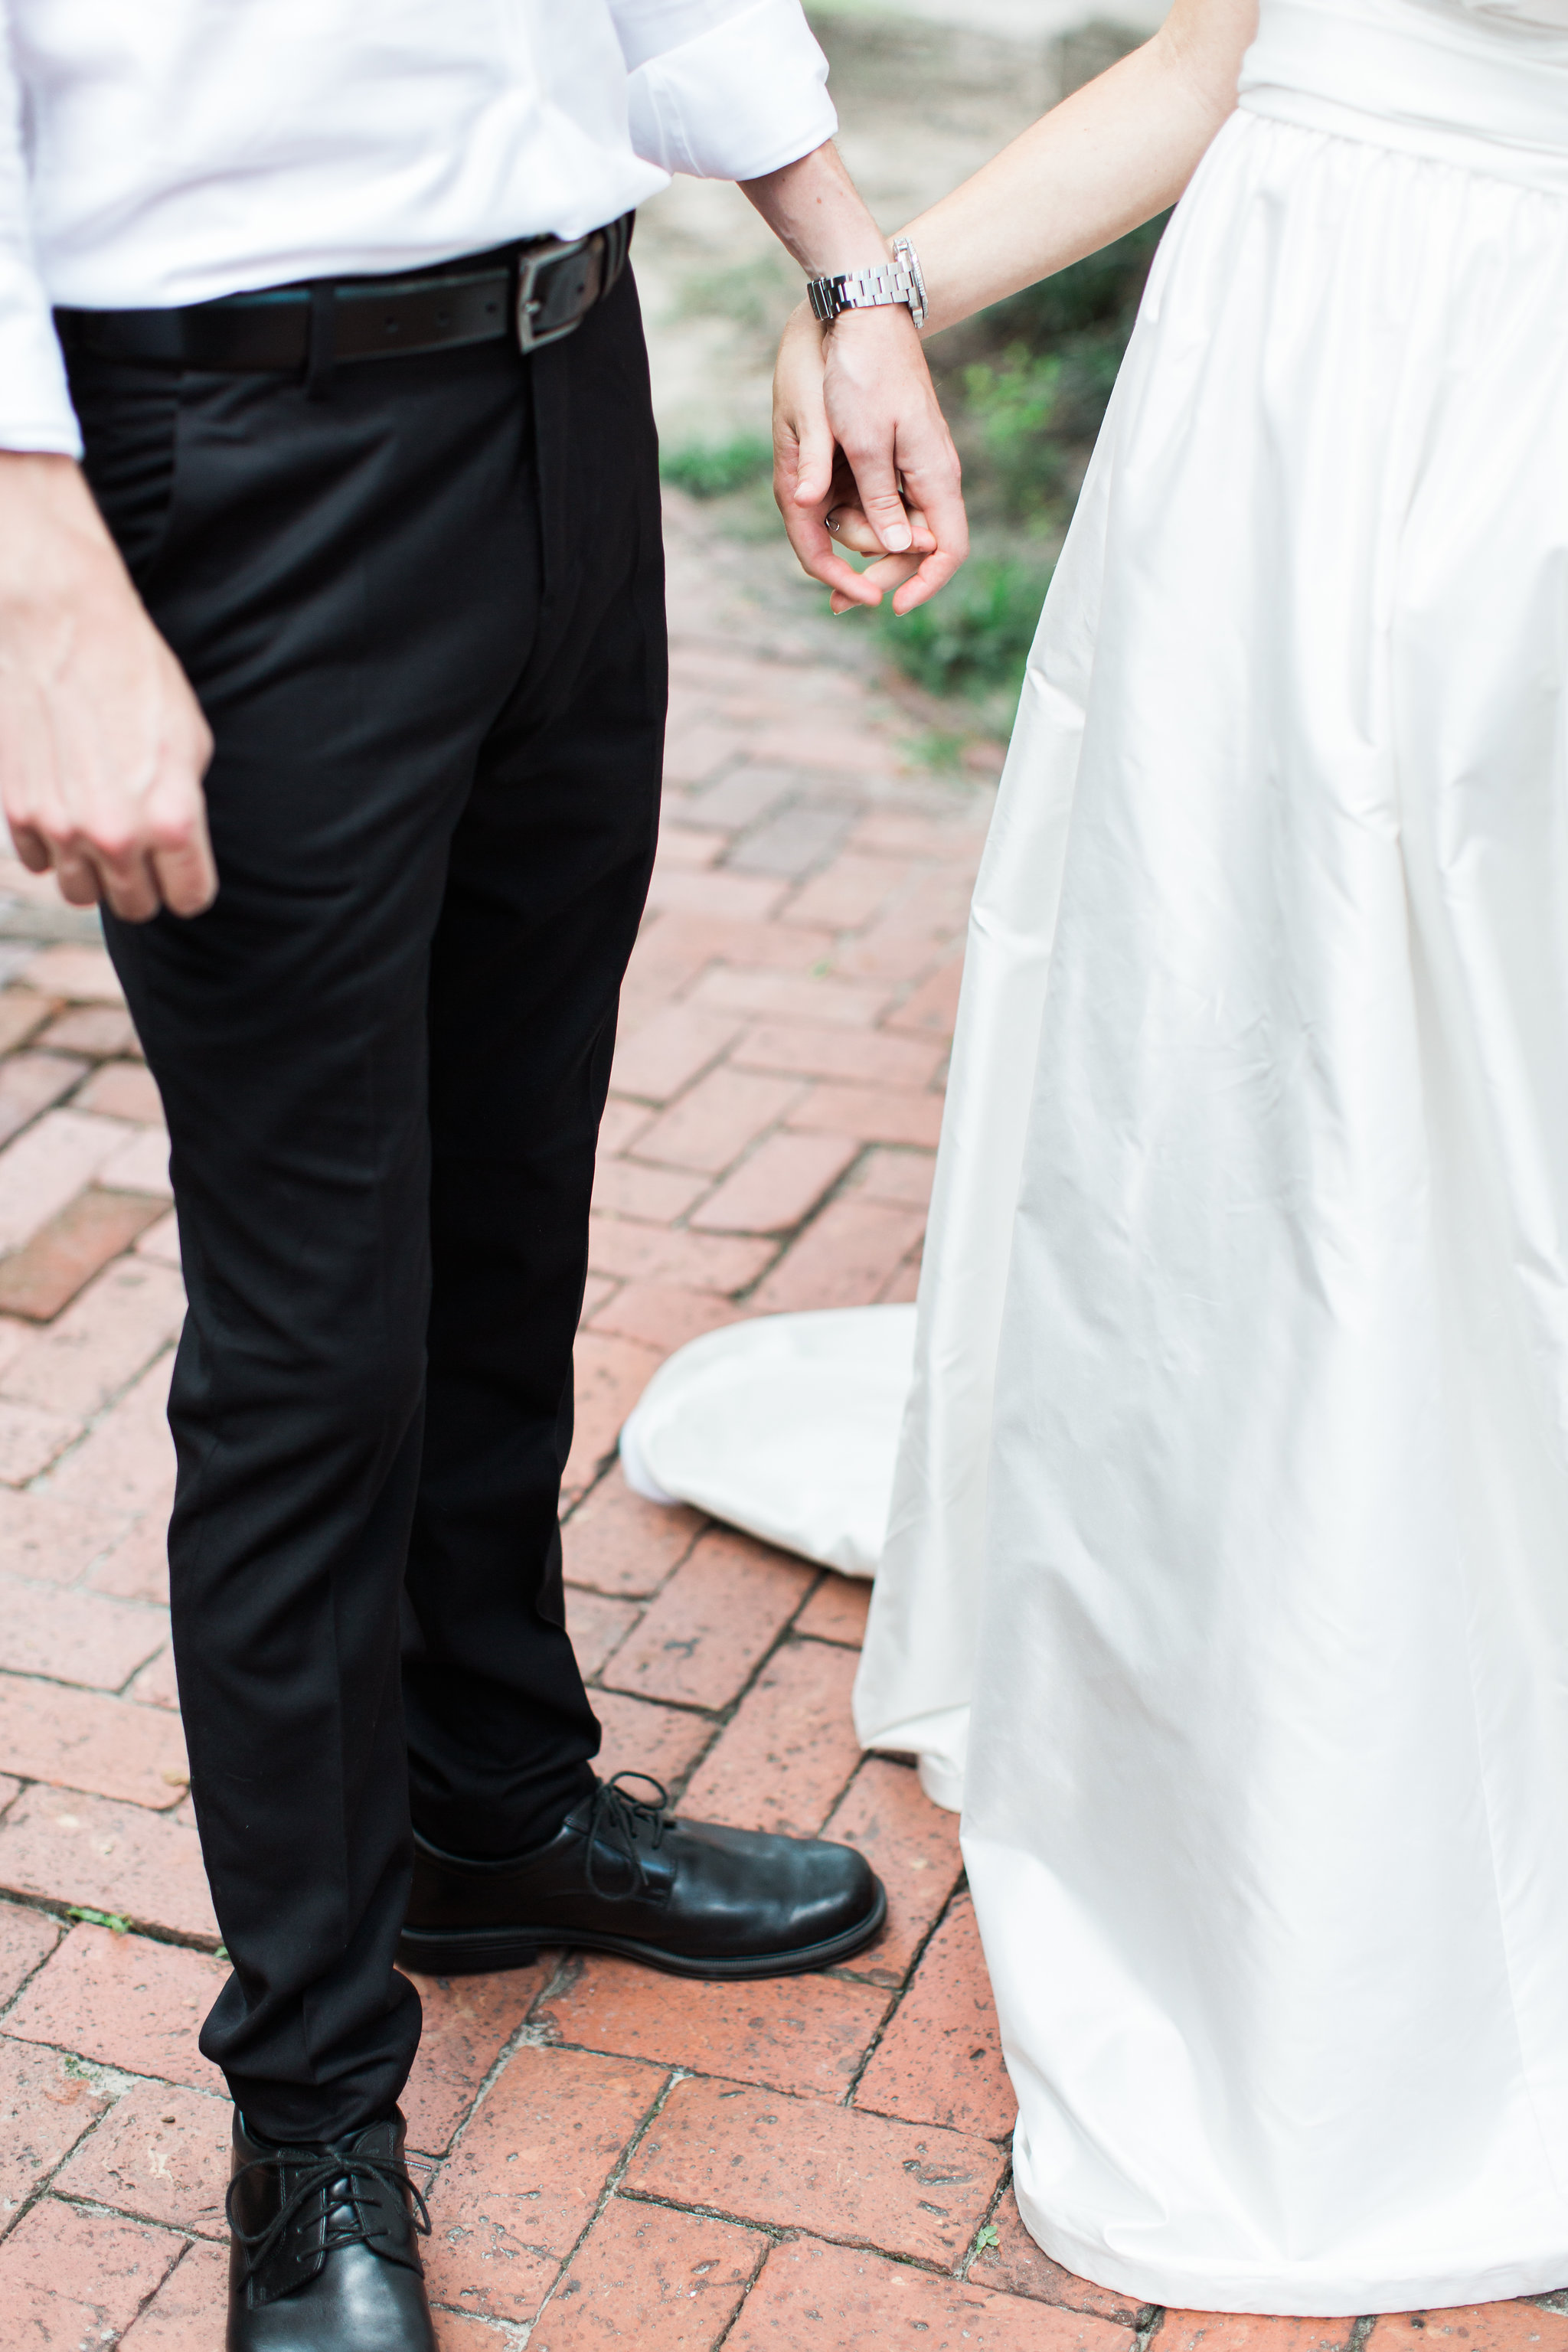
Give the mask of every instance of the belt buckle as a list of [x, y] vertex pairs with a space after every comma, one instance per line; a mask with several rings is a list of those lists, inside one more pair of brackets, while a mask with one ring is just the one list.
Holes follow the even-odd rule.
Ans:
[[534, 294], [542, 271], [584, 250], [592, 244], [594, 232], [574, 240], [555, 242], [541, 251], [520, 253], [514, 318], [518, 349], [525, 355], [566, 337], [581, 323], [582, 311], [562, 325], [541, 331], [534, 327], [534, 314], [541, 307]]

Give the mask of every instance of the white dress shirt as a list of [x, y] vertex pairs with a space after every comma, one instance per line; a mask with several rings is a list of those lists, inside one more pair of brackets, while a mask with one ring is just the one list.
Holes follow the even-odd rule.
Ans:
[[794, 162], [834, 134], [825, 61], [795, 0], [0, 0], [0, 447], [79, 451], [49, 307], [168, 307], [311, 277], [405, 270], [538, 233], [575, 236], [615, 218], [664, 187], [671, 172], [745, 180]]

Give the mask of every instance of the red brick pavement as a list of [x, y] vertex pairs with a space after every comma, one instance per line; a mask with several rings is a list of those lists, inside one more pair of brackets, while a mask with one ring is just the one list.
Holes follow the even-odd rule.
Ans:
[[[426, 2036], [405, 2105], [433, 2175], [430, 2275], [446, 2352], [588, 2352], [922, 2346], [935, 2352], [1130, 2352], [1156, 2327], [1177, 2352], [1346, 2352], [1369, 2323], [1232, 2319], [1145, 2310], [1059, 2270], [1026, 2237], [1008, 2187], [1012, 2104], [952, 1817], [929, 1806], [904, 1764], [857, 1753], [847, 1710], [866, 1590], [629, 1494], [611, 1461], [619, 1422], [668, 1349], [747, 1310], [912, 1297], [964, 920], [988, 796], [909, 772], [898, 722], [854, 669], [712, 604], [696, 551], [678, 535], [677, 641], [666, 825], [648, 919], [631, 969], [598, 1190], [564, 1528], [571, 1622], [605, 1720], [606, 1766], [651, 1769], [700, 1812], [853, 1841], [889, 1888], [888, 1931], [847, 1969], [751, 1987], [684, 1983], [612, 1961], [552, 1957], [512, 1975], [424, 1983]], [[217, 2352], [226, 2110], [195, 2031], [223, 1974], [191, 1816], [167, 1640], [163, 1530], [173, 1472], [163, 1406], [181, 1300], [158, 1104], [102, 952], [76, 943], [0, 957], [0, 2337], [43, 2351]], [[1427, 2316], [1422, 2329], [1479, 2352], [1568, 2352], [1568, 2315], [1538, 2304]], [[1400, 2352], [1413, 2324], [1381, 2319], [1378, 2352]], [[40, 885], [5, 869], [0, 890], [41, 905]]]

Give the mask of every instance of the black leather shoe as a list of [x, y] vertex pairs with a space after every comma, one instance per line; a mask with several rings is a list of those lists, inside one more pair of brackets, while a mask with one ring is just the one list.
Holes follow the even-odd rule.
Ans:
[[[873, 1939], [886, 1917], [886, 1893], [861, 1855], [842, 1845], [689, 1822], [670, 1816], [661, 1784], [627, 1773], [600, 1785], [570, 1813], [554, 1839], [519, 1858], [493, 1862], [447, 1855], [416, 1836], [413, 1892], [398, 1958], [412, 1969], [445, 1975], [521, 1967], [532, 1962], [541, 1945], [611, 1951], [683, 1976], [742, 1979], [817, 1969], [841, 1962]], [[641, 1780], [659, 1792], [655, 1803], [634, 1801], [618, 1782]]]
[[333, 2143], [273, 2144], [251, 2136], [237, 2110], [227, 2209], [231, 2237], [226, 2352], [437, 2352], [415, 2232], [429, 2233], [428, 2212], [404, 2166], [405, 2122], [398, 2111]]

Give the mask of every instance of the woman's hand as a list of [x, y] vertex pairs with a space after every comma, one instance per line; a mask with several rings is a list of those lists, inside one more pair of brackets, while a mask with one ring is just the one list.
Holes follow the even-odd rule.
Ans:
[[[780, 350], [774, 381], [774, 492], [789, 539], [805, 571], [831, 588], [836, 614], [856, 605], [877, 606], [889, 588], [895, 590], [895, 611], [907, 612], [933, 593], [958, 566], [953, 556], [942, 553], [922, 514], [904, 507], [910, 540], [909, 551], [885, 556], [885, 541], [868, 522], [849, 464], [837, 445], [828, 416], [825, 333], [804, 303], [791, 316]], [[860, 573], [844, 560], [841, 546], [882, 559]]]

